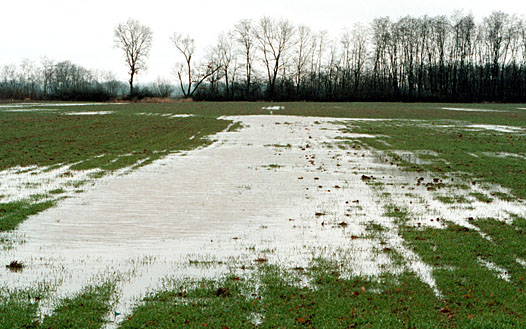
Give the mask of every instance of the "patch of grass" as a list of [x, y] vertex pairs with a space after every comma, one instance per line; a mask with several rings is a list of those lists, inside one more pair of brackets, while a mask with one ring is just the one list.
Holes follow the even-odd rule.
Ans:
[[[347, 131], [371, 134], [381, 134], [389, 136], [390, 147], [374, 139], [364, 139], [363, 142], [374, 148], [388, 152], [391, 156], [393, 161], [409, 170], [433, 172], [440, 176], [450, 172], [458, 173], [461, 180], [466, 181], [482, 181], [501, 185], [510, 189], [515, 197], [526, 198], [526, 167], [522, 165], [523, 160], [513, 157], [473, 157], [471, 153], [498, 152], [504, 152], [521, 154], [526, 152], [526, 137], [522, 134], [506, 134], [489, 131], [472, 131], [462, 128], [472, 123], [482, 121], [480, 115], [474, 114], [463, 122], [435, 121], [409, 122], [405, 121], [373, 122], [360, 122], [359, 126], [353, 123]], [[438, 155], [433, 162], [417, 163], [405, 160], [389, 151], [393, 149], [412, 152], [427, 150]], [[485, 122], [489, 124], [503, 123], [502, 118], [495, 116], [485, 116]], [[514, 126], [521, 125], [526, 126], [526, 119], [520, 115], [515, 122], [507, 121], [506, 123]], [[447, 123], [452, 124], [451, 128], [442, 126]]]
[[457, 195], [450, 195], [452, 196], [446, 195], [438, 195], [434, 197], [443, 203], [450, 204], [466, 203], [470, 203], [470, 202], [466, 197]]
[[[526, 295], [523, 291], [526, 272], [505, 249], [482, 238], [478, 233], [459, 226], [449, 225], [447, 229], [435, 229], [429, 228], [422, 230], [406, 228], [403, 232], [404, 238], [422, 258], [424, 262], [431, 264], [435, 268], [433, 274], [439, 289], [443, 293], [445, 303], [441, 308], [443, 313], [447, 315], [451, 326], [462, 328], [495, 328], [522, 327], [526, 325]], [[506, 269], [510, 273], [511, 283], [499, 278], [495, 271], [485, 267], [480, 263], [479, 259], [491, 262]]]
[[[186, 118], [170, 119], [159, 116], [142, 116], [128, 112], [128, 106], [121, 106], [115, 114], [102, 116], [68, 116], [57, 113], [0, 113], [0, 146], [0, 169], [5, 169], [10, 167], [35, 165], [48, 166], [60, 163], [66, 164], [80, 162], [73, 170], [97, 168], [113, 170], [128, 166], [145, 158], [155, 156], [156, 152], [167, 150], [178, 150], [191, 149], [206, 143], [204, 137], [225, 129], [230, 122], [207, 116], [198, 116]], [[150, 105], [142, 105], [143, 112], [151, 109]]]
[[47, 201], [43, 202], [37, 203], [22, 202], [0, 203], [0, 231], [7, 231], [15, 229], [18, 224], [22, 222], [30, 216], [38, 213], [51, 207], [55, 204], [54, 201]]
[[268, 265], [260, 265], [256, 280], [245, 280], [230, 276], [217, 282], [201, 281], [196, 284], [183, 284], [190, 287], [161, 292], [144, 300], [144, 304], [136, 308], [131, 316], [122, 324], [121, 328], [157, 327], [170, 328], [190, 327], [235, 328], [339, 328], [372, 327], [406, 328], [410, 327], [427, 328], [434, 328], [446, 325], [446, 319], [435, 306], [438, 301], [429, 288], [410, 274], [405, 274], [398, 277], [387, 275], [380, 280], [370, 280], [358, 277], [347, 279], [340, 277], [337, 266], [320, 260], [312, 269], [304, 271], [314, 286], [308, 287], [298, 286], [299, 277], [294, 273]]
[[39, 328], [39, 323], [36, 317], [36, 312], [38, 304], [38, 300], [42, 297], [41, 293], [31, 290], [26, 290], [22, 291], [17, 291], [6, 293], [0, 291], [0, 328]]
[[[501, 247], [511, 258], [519, 258], [526, 261], [526, 243], [523, 242], [526, 240], [526, 219], [516, 216], [512, 223], [510, 224], [490, 218], [482, 219], [477, 220], [474, 224], [489, 235], [497, 245]], [[526, 286], [526, 277], [520, 279], [520, 281]]]
[[[402, 211], [391, 210], [386, 213], [392, 217], [398, 218], [399, 231], [409, 248], [418, 254], [424, 262], [432, 266], [434, 270], [432, 274], [444, 298], [442, 304], [436, 305], [445, 316], [449, 327], [470, 328], [500, 328], [523, 327], [526, 323], [526, 294], [524, 294], [526, 269], [517, 262], [517, 257], [526, 257], [526, 249], [523, 242], [526, 231], [526, 219], [516, 218], [513, 226], [490, 219], [474, 222], [487, 234], [492, 237], [492, 242], [485, 239], [476, 231], [449, 223], [446, 229], [426, 228], [422, 229], [404, 225], [410, 216]], [[504, 269], [509, 277], [509, 282], [500, 277], [501, 273], [494, 268], [486, 268], [483, 262], [489, 262], [500, 268]]]
[[110, 298], [115, 287], [113, 283], [106, 283], [101, 285], [86, 288], [83, 292], [76, 296], [63, 300], [51, 316], [44, 318], [41, 328], [100, 328], [104, 323], [104, 316], [109, 312], [111, 307], [110, 302]]
[[500, 192], [493, 192], [492, 191], [491, 196], [501, 199], [499, 200], [508, 201], [512, 201], [516, 199], [511, 195], [506, 193]]
[[144, 299], [144, 304], [136, 308], [131, 316], [123, 322], [120, 328], [143, 328], [147, 327], [166, 328], [180, 328], [184, 327], [195, 328], [207, 327], [214, 328], [250, 328], [255, 326], [251, 323], [251, 311], [257, 308], [258, 299], [251, 296], [245, 296], [243, 290], [248, 284], [235, 277], [229, 277], [217, 282], [204, 280], [193, 284], [186, 283], [192, 287], [188, 289], [183, 288], [174, 290], [161, 292]]
[[269, 147], [282, 148], [290, 148], [293, 146], [290, 144], [269, 144], [265, 145], [265, 147]]
[[472, 192], [468, 195], [475, 197], [478, 200], [482, 202], [489, 203], [490, 203], [494, 200], [492, 198], [487, 196], [486, 194], [478, 192]]
[[400, 224], [406, 221], [407, 217], [408, 217], [408, 213], [406, 209], [393, 204], [390, 204], [385, 207], [385, 211], [384, 215], [388, 217], [394, 218], [396, 223]]
[[56, 189], [49, 191], [49, 194], [60, 194], [65, 193], [65, 190], [63, 188], [60, 188]]
[[265, 168], [272, 169], [277, 169], [282, 167], [281, 165], [277, 164], [269, 164], [268, 165], [264, 165], [261, 167]]
[[370, 232], [370, 235], [373, 235], [384, 232], [385, 230], [385, 229], [382, 225], [372, 222], [371, 222], [367, 224], [366, 229], [366, 230]]
[[236, 132], [241, 130], [245, 127], [244, 126], [241, 122], [234, 122], [228, 127], [227, 132]]

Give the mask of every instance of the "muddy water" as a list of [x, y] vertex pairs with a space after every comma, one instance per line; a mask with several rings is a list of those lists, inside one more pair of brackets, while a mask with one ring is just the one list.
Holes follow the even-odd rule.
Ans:
[[[65, 200], [58, 206], [31, 218], [22, 224], [16, 234], [26, 241], [0, 254], [0, 261], [6, 264], [15, 259], [27, 265], [22, 272], [0, 271], [0, 284], [9, 288], [21, 288], [45, 283], [52, 288], [52, 295], [40, 303], [40, 313], [46, 314], [52, 311], [58, 300], [106, 277], [118, 277], [119, 301], [113, 310], [123, 314], [116, 318], [109, 315], [109, 327], [120, 321], [142, 295], [159, 287], [165, 277], [214, 277], [231, 270], [242, 274], [263, 261], [288, 267], [306, 267], [315, 256], [338, 260], [345, 275], [377, 276], [386, 272], [412, 271], [439, 295], [430, 267], [405, 246], [392, 219], [384, 216], [385, 206], [394, 203], [406, 206], [420, 224], [440, 227], [443, 222], [429, 221], [429, 217], [438, 217], [468, 225], [467, 218], [494, 208], [496, 217], [505, 220], [510, 213], [524, 213], [524, 205], [507, 203], [460, 208], [433, 201], [434, 194], [416, 183], [421, 175], [407, 173], [381, 159], [375, 151], [329, 147], [341, 133], [341, 126], [328, 119], [266, 115], [227, 118], [243, 123], [245, 128], [238, 132], [223, 132], [213, 137], [218, 141], [207, 148], [168, 157], [124, 176], [112, 177], [79, 196]], [[387, 252], [381, 252], [387, 245], [405, 258], [408, 265], [394, 265]], [[382, 225], [388, 231], [381, 236], [370, 234], [371, 223]], [[375, 138], [347, 132], [345, 138]], [[386, 191], [390, 193], [390, 199], [381, 195]], [[373, 182], [382, 182], [382, 186], [376, 186]]]

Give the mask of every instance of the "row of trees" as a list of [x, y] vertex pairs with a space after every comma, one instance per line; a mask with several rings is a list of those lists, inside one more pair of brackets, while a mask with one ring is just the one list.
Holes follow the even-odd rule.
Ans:
[[0, 99], [7, 99], [59, 100], [80, 100], [103, 101], [116, 98], [126, 93], [126, 85], [116, 80], [112, 72], [99, 72], [91, 71], [68, 61], [56, 63], [50, 59], [44, 58], [38, 63], [24, 59], [20, 65], [6, 65], [0, 68]]
[[124, 82], [117, 81], [112, 74], [89, 71], [68, 61], [56, 63], [45, 58], [38, 65], [25, 60], [20, 66], [4, 66], [0, 71], [0, 98], [64, 99], [69, 100], [104, 100], [124, 96], [139, 97], [148, 96], [167, 97], [176, 94], [200, 100], [251, 100], [262, 99], [277, 100], [348, 101], [357, 100], [410, 101], [526, 101], [526, 19], [496, 11], [478, 23], [471, 14], [456, 12], [449, 17], [443, 16], [404, 17], [394, 21], [387, 17], [377, 18], [368, 26], [356, 24], [336, 38], [331, 38], [327, 32], [318, 32], [305, 25], [296, 26], [289, 21], [264, 17], [256, 21], [243, 20], [234, 25], [231, 30], [220, 34], [215, 45], [210, 47], [198, 58], [195, 39], [188, 35], [175, 33], [170, 37], [177, 63], [172, 70], [174, 81], [159, 80], [148, 88], [134, 88], [134, 78], [145, 69], [153, 35], [151, 29], [132, 19], [118, 25], [114, 31], [115, 46], [123, 52], [129, 71], [128, 88]]
[[456, 12], [452, 16], [422, 17], [404, 17], [394, 21], [386, 17], [376, 19], [368, 26], [357, 24], [346, 30], [336, 39], [331, 39], [326, 32], [316, 32], [305, 26], [295, 26], [287, 20], [275, 20], [265, 16], [256, 22], [248, 20], [241, 21], [228, 32], [220, 35], [217, 44], [208, 50], [203, 64], [194, 70], [189, 61], [193, 54], [193, 39], [177, 35], [171, 40], [187, 60], [188, 65], [178, 67], [177, 75], [182, 84], [184, 75], [188, 80], [187, 85], [198, 85], [203, 77], [207, 80], [195, 93], [194, 98], [228, 100], [239, 99], [314, 100], [342, 100], [473, 101], [526, 101], [526, 19], [496, 11], [478, 23], [471, 14]]
[[[97, 71], [89, 70], [68, 61], [57, 62], [44, 58], [38, 62], [31, 61], [26, 59], [19, 65], [9, 64], [11, 65], [0, 66], [0, 99], [62, 100], [73, 101], [105, 101], [123, 98], [129, 98], [129, 87], [126, 83], [117, 80], [114, 74], [109, 71]], [[173, 96], [175, 89], [171, 82], [164, 79], [157, 79], [154, 83], [143, 85], [133, 90], [134, 98], [157, 97], [165, 98]]]

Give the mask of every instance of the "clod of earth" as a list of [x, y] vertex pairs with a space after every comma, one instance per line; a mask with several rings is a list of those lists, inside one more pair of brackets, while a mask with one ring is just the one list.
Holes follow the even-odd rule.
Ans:
[[363, 181], [368, 181], [376, 179], [372, 176], [362, 175], [361, 178]]
[[24, 264], [23, 263], [16, 260], [12, 261], [11, 260], [10, 264], [6, 265], [6, 267], [9, 271], [14, 272], [19, 272], [23, 270], [24, 266]]

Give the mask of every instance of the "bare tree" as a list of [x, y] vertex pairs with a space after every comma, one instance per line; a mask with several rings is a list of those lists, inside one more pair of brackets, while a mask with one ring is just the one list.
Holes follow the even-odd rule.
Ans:
[[367, 35], [368, 31], [365, 27], [359, 24], [355, 24], [351, 33], [353, 38], [352, 57], [352, 66], [354, 78], [354, 87], [356, 91], [360, 84], [361, 80], [362, 72], [367, 59], [368, 53], [367, 49], [368, 37]]
[[[179, 80], [181, 90], [182, 90], [184, 98], [190, 98], [201, 84], [209, 77], [216, 73], [221, 67], [216, 61], [210, 61], [195, 68], [192, 61], [195, 50], [195, 40], [188, 35], [184, 36], [175, 32], [171, 38], [172, 43], [184, 58], [185, 63], [177, 63], [175, 70]], [[186, 76], [186, 83], [184, 77], [184, 76]]]
[[373, 50], [374, 54], [373, 61], [373, 67], [374, 85], [376, 88], [385, 87], [386, 83], [386, 79], [388, 76], [389, 65], [388, 56], [388, 46], [391, 36], [389, 31], [391, 23], [388, 17], [374, 19], [371, 25]]
[[267, 73], [269, 90], [268, 92], [271, 99], [275, 96], [275, 85], [282, 63], [285, 62], [283, 58], [292, 45], [292, 40], [294, 32], [295, 31], [293, 25], [287, 20], [276, 21], [268, 17], [263, 17], [259, 22], [256, 32], [256, 37], [259, 43], [259, 47], [263, 54], [263, 61], [265, 65]]
[[254, 50], [253, 52], [254, 44], [254, 40], [255, 36], [254, 31], [253, 24], [251, 20], [243, 20], [236, 24], [234, 32], [237, 37], [237, 41], [241, 46], [243, 56], [245, 60], [246, 87], [246, 97], [250, 97], [250, 90], [253, 70]]
[[50, 91], [50, 84], [53, 77], [54, 65], [54, 61], [45, 57], [41, 59], [41, 68], [43, 83], [43, 93], [46, 94]]
[[310, 28], [302, 25], [298, 27], [297, 32], [297, 40], [295, 52], [295, 57], [293, 61], [295, 63], [294, 72], [294, 80], [296, 87], [296, 97], [299, 97], [301, 87], [303, 83], [303, 79], [305, 75], [306, 67], [308, 62], [311, 57], [314, 50], [313, 43], [313, 36], [312, 32]]
[[135, 75], [146, 68], [146, 64], [145, 62], [151, 48], [153, 34], [150, 28], [139, 23], [139, 21], [130, 18], [126, 23], [122, 23], [117, 26], [114, 32], [114, 42], [116, 47], [124, 51], [127, 65], [128, 65], [130, 78], [129, 80], [130, 90], [130, 95], [133, 95], [133, 83]]
[[234, 53], [233, 36], [230, 32], [226, 34], [221, 33], [218, 39], [217, 50], [219, 63], [221, 67], [222, 72], [222, 76], [225, 82], [225, 91], [226, 97], [233, 97], [234, 92], [234, 88], [236, 68], [236, 58]]

